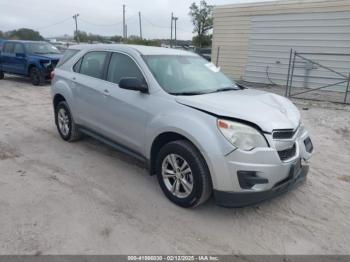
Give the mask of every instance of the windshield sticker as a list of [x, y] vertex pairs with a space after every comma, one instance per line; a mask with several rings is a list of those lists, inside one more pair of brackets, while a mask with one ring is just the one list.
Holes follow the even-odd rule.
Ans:
[[206, 67], [212, 71], [216, 73], [220, 71], [220, 67], [216, 67], [213, 63], [208, 63], [204, 65], [206, 66]]

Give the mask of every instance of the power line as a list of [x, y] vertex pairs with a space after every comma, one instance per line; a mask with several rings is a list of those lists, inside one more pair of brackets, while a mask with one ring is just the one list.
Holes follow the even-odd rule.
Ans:
[[[168, 29], [168, 30], [172, 28], [169, 26], [164, 26], [158, 25], [154, 23], [142, 14], [143, 19], [149, 23], [151, 25], [158, 28]], [[185, 30], [178, 27], [177, 26], [177, 31], [180, 31], [188, 33], [192, 33], [192, 31]]]
[[79, 18], [81, 19], [80, 20], [84, 23], [94, 26], [103, 27], [115, 26], [120, 24], [124, 21], [120, 21], [112, 24], [98, 24], [92, 23], [84, 19]]
[[71, 17], [68, 17], [63, 20], [61, 20], [55, 23], [45, 26], [33, 29], [36, 30], [41, 30], [51, 27], [61, 24], [71, 19]]
[[[80, 22], [81, 21], [86, 24], [93, 25], [91, 26], [103, 27], [107, 27], [119, 25], [123, 23], [123, 20], [121, 20], [117, 22], [110, 24], [99, 24], [93, 23], [84, 19], [80, 18]], [[131, 16], [127, 18], [126, 17], [126, 21], [127, 21], [137, 16], [139, 14], [135, 14]]]

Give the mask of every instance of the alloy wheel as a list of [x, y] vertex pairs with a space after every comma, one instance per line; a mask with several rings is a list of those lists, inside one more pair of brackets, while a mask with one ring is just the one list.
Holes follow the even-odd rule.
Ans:
[[70, 120], [67, 112], [64, 108], [60, 108], [58, 112], [57, 118], [58, 124], [59, 129], [63, 136], [67, 136], [69, 135], [70, 127]]
[[180, 156], [176, 154], [168, 154], [164, 159], [162, 163], [162, 176], [166, 187], [169, 192], [175, 196], [179, 198], [186, 198], [192, 193], [193, 189], [193, 176], [192, 171], [188, 163], [185, 159]]

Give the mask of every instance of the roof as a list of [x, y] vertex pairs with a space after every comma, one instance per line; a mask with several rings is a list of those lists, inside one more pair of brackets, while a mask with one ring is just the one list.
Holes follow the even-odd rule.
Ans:
[[179, 55], [196, 56], [196, 54], [188, 51], [169, 48], [156, 47], [150, 46], [137, 45], [115, 44], [85, 44], [83, 45], [76, 45], [69, 47], [72, 49], [77, 49], [81, 50], [86, 49], [96, 49], [96, 48], [112, 50], [119, 51], [135, 50], [141, 54], [144, 55]]

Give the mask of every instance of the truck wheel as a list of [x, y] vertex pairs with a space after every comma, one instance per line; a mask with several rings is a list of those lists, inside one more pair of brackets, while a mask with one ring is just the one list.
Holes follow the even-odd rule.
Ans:
[[30, 70], [30, 77], [31, 81], [34, 86], [38, 86], [44, 83], [44, 79], [39, 69], [35, 67], [32, 67]]
[[55, 109], [55, 113], [56, 125], [59, 133], [62, 139], [66, 141], [71, 142], [79, 140], [81, 138], [81, 134], [78, 127], [75, 123], [73, 119], [67, 103], [63, 101], [59, 103]]
[[2, 71], [0, 71], [0, 79], [4, 79], [4, 72]]
[[185, 140], [178, 140], [167, 144], [161, 148], [156, 161], [156, 172], [160, 186], [168, 199], [179, 206], [188, 208], [197, 206], [207, 201], [211, 195], [212, 191], [212, 186], [209, 169], [203, 157], [194, 145]]

